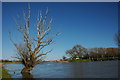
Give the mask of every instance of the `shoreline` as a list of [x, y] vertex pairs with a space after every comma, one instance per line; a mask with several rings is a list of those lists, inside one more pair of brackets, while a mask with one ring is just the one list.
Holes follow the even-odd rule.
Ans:
[[[86, 59], [82, 59], [78, 60], [58, 60], [46, 61], [42, 61], [45, 62], [51, 62], [62, 63], [75, 62], [94, 62], [101, 61], [99, 62], [110, 61], [119, 61], [120, 59], [115, 59], [105, 60], [104, 59], [102, 60], [103, 59], [99, 60], [94, 59], [96, 60]], [[2, 62], [1, 64], [0, 62], [0, 66], [4, 67], [5, 64], [18, 63], [22, 63], [20, 62]]]
[[97, 58], [99, 59], [82, 59], [70, 60], [59, 60], [47, 61], [44, 62], [57, 62], [58, 63], [63, 62], [67, 63], [65, 62], [91, 62], [102, 61], [100, 62], [105, 61], [113, 61], [114, 60], [114, 61], [118, 60], [119, 62], [120, 59], [112, 59], [113, 58], [107, 59], [103, 59]]

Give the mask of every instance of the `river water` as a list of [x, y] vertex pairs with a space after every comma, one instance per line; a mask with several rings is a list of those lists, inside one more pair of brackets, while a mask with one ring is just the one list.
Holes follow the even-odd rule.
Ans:
[[[76, 62], [60, 63], [50, 62], [46, 62], [36, 65], [34, 69], [30, 72], [33, 78], [117, 78], [118, 76], [118, 61], [103, 61], [101, 62], [98, 61], [94, 62]], [[9, 73], [13, 75], [12, 77], [15, 78], [21, 78], [23, 77], [21, 73], [20, 72], [24, 66], [22, 64], [18, 63], [14, 63], [10, 64], [7, 64], [6, 63], [5, 68], [9, 70]]]

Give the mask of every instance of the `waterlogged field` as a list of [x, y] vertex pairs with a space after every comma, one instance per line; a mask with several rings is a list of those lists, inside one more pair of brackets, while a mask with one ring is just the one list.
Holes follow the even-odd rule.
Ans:
[[[101, 62], [97, 61], [95, 62], [73, 62], [63, 63], [47, 62], [39, 64], [32, 70], [30, 76], [34, 78], [117, 78], [118, 76], [118, 61], [103, 61]], [[10, 74], [12, 74], [12, 77], [15, 78], [21, 78], [23, 77], [21, 73], [20, 72], [23, 67], [23, 65], [19, 63], [14, 63], [10, 64], [6, 64], [5, 67], [7, 69], [8, 69]]]

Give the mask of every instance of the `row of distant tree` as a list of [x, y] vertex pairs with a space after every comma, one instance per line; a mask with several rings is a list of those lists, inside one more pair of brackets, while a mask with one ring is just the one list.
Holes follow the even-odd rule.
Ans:
[[118, 48], [92, 48], [88, 49], [83, 47], [84, 46], [79, 45], [75, 45], [72, 49], [67, 50], [66, 53], [67, 57], [63, 56], [63, 60], [67, 60], [82, 59], [95, 59], [93, 60], [97, 59], [95, 60], [100, 59], [118, 59], [119, 56], [120, 58], [120, 54], [118, 52]]
[[21, 61], [13, 60], [9, 60], [5, 59], [3, 60], [4, 59], [0, 60], [0, 62], [19, 62]]

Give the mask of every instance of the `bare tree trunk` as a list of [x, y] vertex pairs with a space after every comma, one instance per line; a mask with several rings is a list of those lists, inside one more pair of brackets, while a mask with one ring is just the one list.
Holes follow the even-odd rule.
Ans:
[[[22, 76], [23, 80], [27, 80], [29, 78], [31, 78], [31, 80], [35, 80], [33, 77], [33, 75], [29, 73], [22, 73]], [[25, 78], [26, 78], [27, 79], [25, 79]]]
[[34, 68], [30, 67], [24, 67], [21, 72], [22, 73], [30, 73], [30, 71]]

